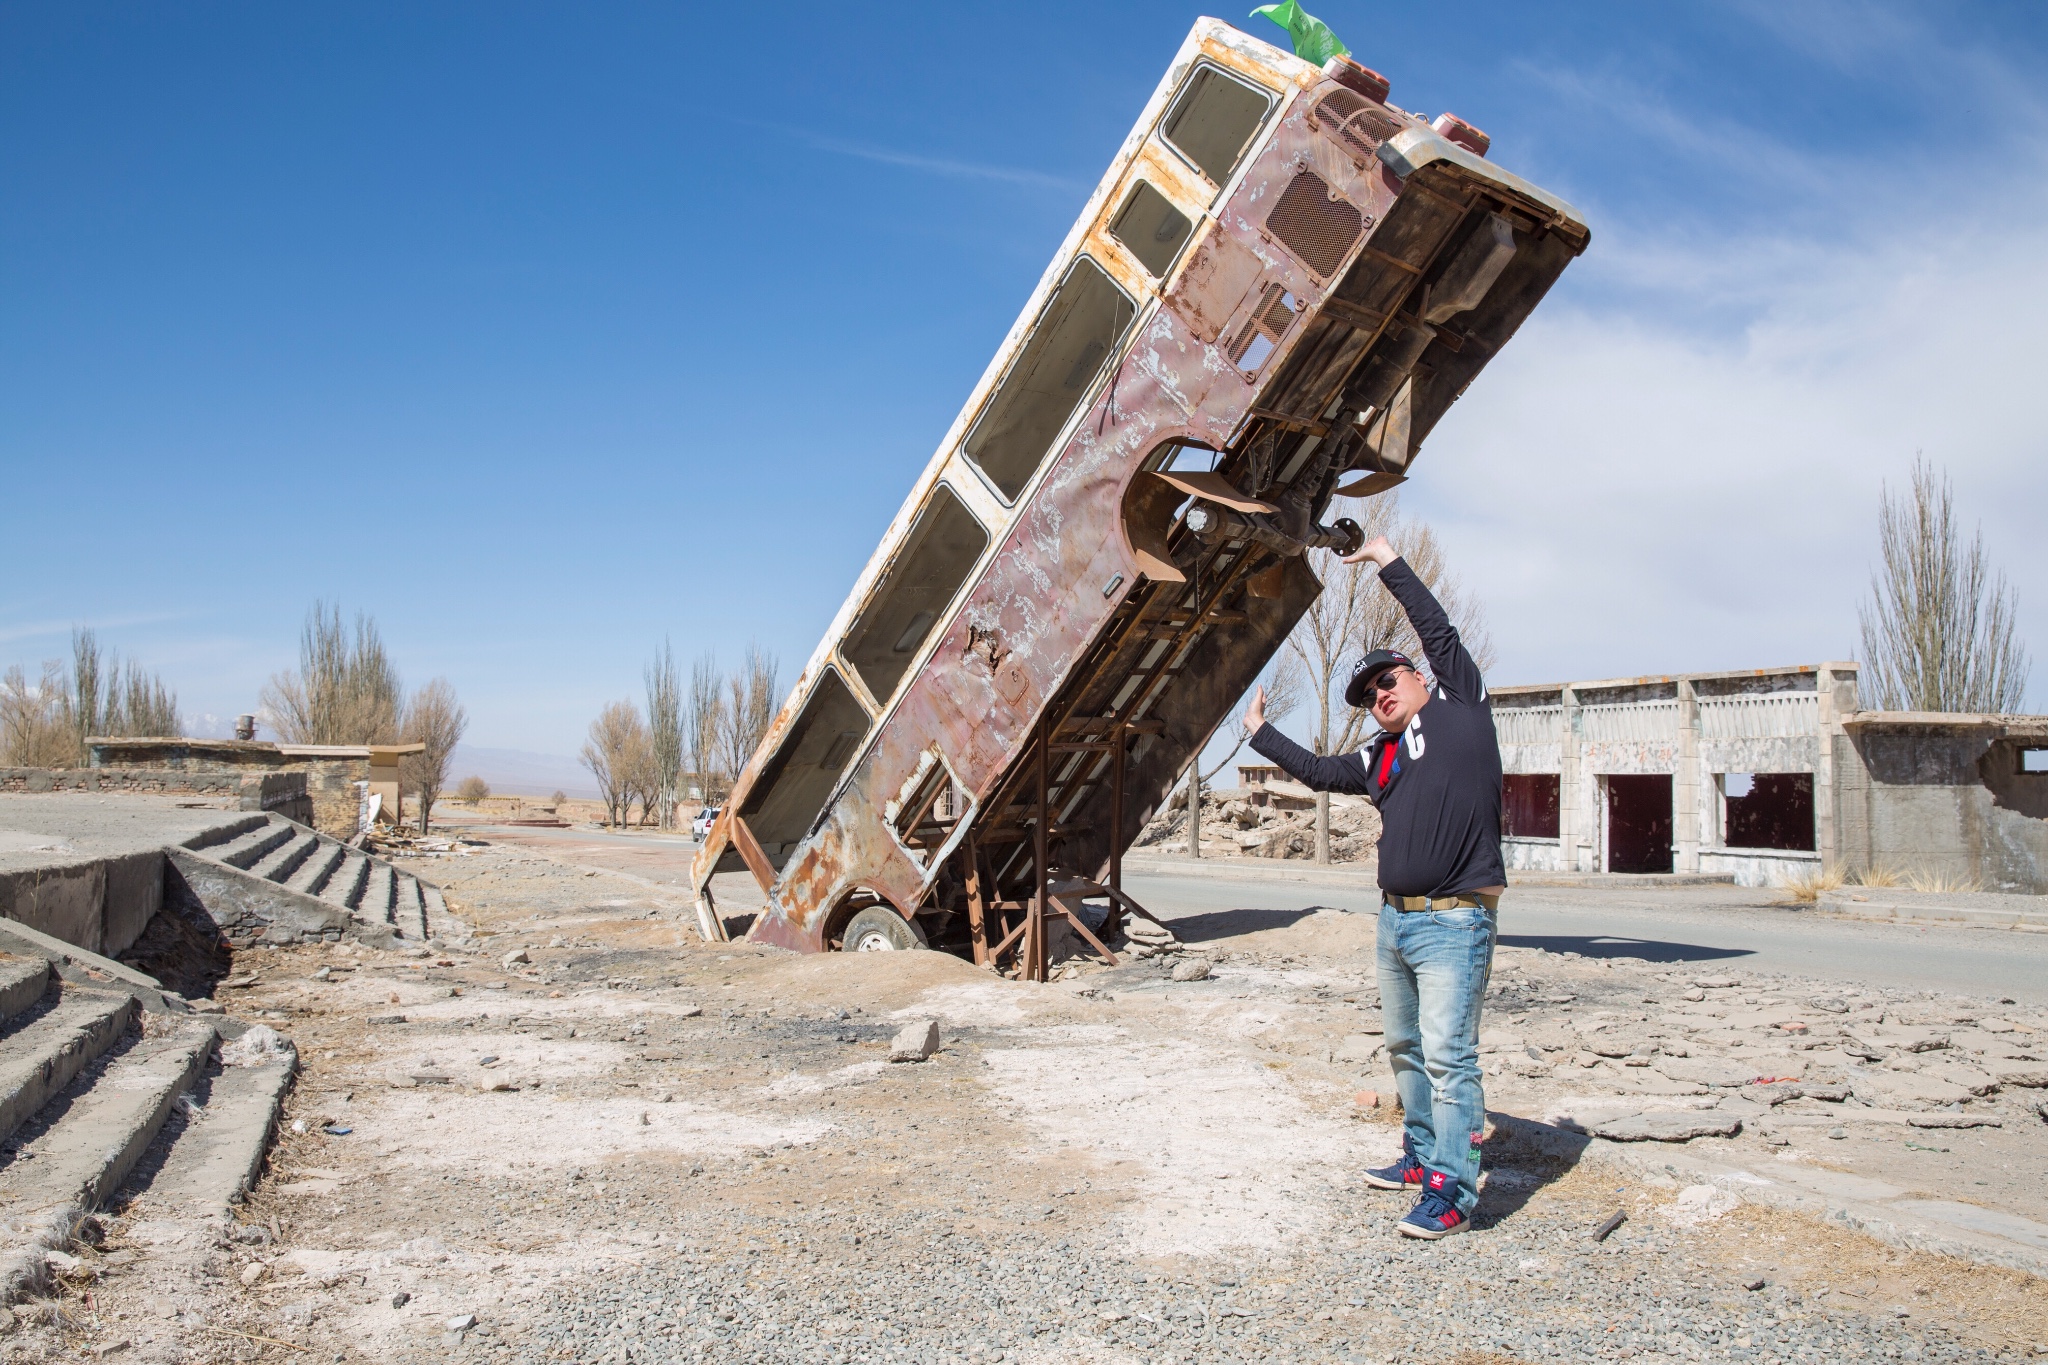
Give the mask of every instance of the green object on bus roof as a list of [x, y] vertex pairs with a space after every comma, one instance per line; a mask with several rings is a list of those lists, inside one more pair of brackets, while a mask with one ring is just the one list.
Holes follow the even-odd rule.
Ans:
[[1283, 0], [1283, 3], [1263, 5], [1251, 11], [1251, 17], [1264, 17], [1283, 27], [1289, 32], [1295, 56], [1320, 66], [1335, 56], [1348, 54], [1349, 50], [1325, 23], [1302, 10], [1296, 0]]

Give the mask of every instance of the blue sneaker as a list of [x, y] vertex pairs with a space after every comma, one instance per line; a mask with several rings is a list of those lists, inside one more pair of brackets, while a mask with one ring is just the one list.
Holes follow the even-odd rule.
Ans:
[[1403, 1236], [1432, 1240], [1465, 1231], [1469, 1228], [1469, 1218], [1459, 1211], [1452, 1200], [1435, 1191], [1426, 1191], [1413, 1209], [1397, 1226]]
[[1420, 1188], [1423, 1183], [1425, 1172], [1423, 1165], [1405, 1150], [1398, 1163], [1380, 1168], [1369, 1168], [1361, 1171], [1361, 1179], [1370, 1187], [1385, 1190], [1398, 1190]]

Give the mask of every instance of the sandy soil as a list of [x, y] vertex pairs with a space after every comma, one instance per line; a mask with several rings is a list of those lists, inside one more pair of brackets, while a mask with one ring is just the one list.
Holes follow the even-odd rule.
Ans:
[[[1843, 1230], [1752, 1211], [1491, 1143], [1487, 1194], [1473, 1237], [1422, 1250], [1388, 1235], [1405, 1204], [1370, 1201], [1354, 1172], [1395, 1155], [1399, 1131], [1388, 1108], [1360, 1105], [1382, 1064], [1355, 1051], [1377, 1033], [1369, 919], [1336, 913], [1184, 919], [1181, 933], [1214, 964], [1211, 980], [1173, 983], [1160, 963], [1135, 963], [1043, 987], [1010, 982], [938, 953], [818, 956], [699, 942], [673, 874], [690, 850], [672, 840], [629, 849], [580, 837], [496, 842], [412, 865], [444, 888], [474, 937], [423, 958], [342, 946], [251, 951], [236, 966], [257, 979], [222, 1000], [290, 1035], [305, 1065], [267, 1175], [226, 1243], [177, 1256], [150, 1245], [147, 1192], [110, 1219], [101, 1252], [7, 1346], [9, 1360], [126, 1344], [128, 1360], [630, 1359], [647, 1308], [590, 1310], [593, 1294], [722, 1274], [835, 1283], [869, 1265], [929, 1286], [968, 1256], [1113, 1265], [1121, 1282], [1276, 1297], [1337, 1253], [1454, 1267], [1460, 1246], [1528, 1239], [1516, 1285], [1490, 1274], [1487, 1289], [1575, 1313], [1566, 1284], [1581, 1274], [1621, 1301], [1647, 1271], [1738, 1301], [1754, 1278], [1785, 1287], [1776, 1322], [1831, 1307], [1877, 1332], [1909, 1304], [1917, 1340], [2017, 1350], [2036, 1346], [2048, 1299], [2027, 1277], [1897, 1251]], [[697, 1333], [686, 1359], [885, 1359], [891, 1347], [778, 1349], [796, 1327], [829, 1344], [898, 1314], [903, 1332], [940, 1332], [970, 1319], [991, 1360], [1390, 1359], [1422, 1339], [1363, 1300], [1309, 1303], [1281, 1346], [1256, 1347], [1252, 1312], [1208, 1308], [1183, 1351], [1173, 1320], [1049, 1286], [1044, 1299], [1006, 1308], [824, 1290], [796, 1315], [736, 1292], [666, 1305]], [[1521, 1033], [1488, 1056], [1536, 1058], [1539, 1028], [1568, 1028], [1561, 995], [1583, 1016], [1685, 981], [1515, 949], [1501, 959], [1495, 1009]], [[1542, 1077], [1490, 1066], [1489, 1102], [1512, 1113], [1595, 1107], [1633, 1076], [1561, 1049]], [[890, 1064], [889, 1039], [906, 1020], [937, 1019], [942, 1049], [923, 1064]], [[1636, 1221], [1607, 1245], [1585, 1246], [1585, 1232], [1619, 1206]], [[734, 1332], [772, 1311], [784, 1315], [742, 1352]], [[1833, 1159], [1823, 1144], [1796, 1137], [1808, 1160]], [[1935, 1145], [1962, 1149], [1973, 1135], [1943, 1133]], [[1999, 1159], [2038, 1163], [2039, 1143]]]

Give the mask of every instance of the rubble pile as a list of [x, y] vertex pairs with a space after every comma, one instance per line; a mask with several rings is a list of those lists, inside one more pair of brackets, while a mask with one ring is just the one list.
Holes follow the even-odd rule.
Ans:
[[[1202, 857], [1312, 859], [1315, 854], [1315, 809], [1305, 787], [1299, 796], [1277, 796], [1273, 793], [1239, 789], [1204, 789], [1200, 827]], [[1334, 862], [1372, 862], [1381, 829], [1377, 811], [1364, 798], [1333, 793], [1330, 798], [1330, 856]], [[1190, 852], [1184, 787], [1140, 834], [1132, 849], [1172, 854]]]
[[1854, 1131], [1896, 1134], [1907, 1129], [2020, 1128], [2040, 1123], [2034, 1107], [2048, 1087], [2048, 1017], [2005, 1001], [1990, 1005], [1893, 990], [1834, 990], [1789, 978], [1721, 975], [1628, 960], [1590, 959], [1509, 946], [1498, 950], [1479, 1049], [1488, 1077], [1542, 1097], [1545, 1116], [1615, 1140], [1685, 1140], [1742, 1133], [1779, 1147], [1813, 1139], [1841, 1141]]

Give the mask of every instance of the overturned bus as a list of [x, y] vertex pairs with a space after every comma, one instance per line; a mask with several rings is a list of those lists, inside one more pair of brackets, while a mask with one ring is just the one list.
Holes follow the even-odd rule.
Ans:
[[692, 868], [704, 934], [726, 936], [710, 887], [715, 872], [749, 871], [767, 900], [748, 937], [801, 950], [938, 946], [1044, 978], [1048, 922], [1062, 918], [1107, 957], [1076, 901], [1107, 896], [1112, 916], [1145, 912], [1120, 893], [1119, 858], [1321, 589], [1305, 550], [1356, 547], [1356, 524], [1326, 518], [1334, 496], [1371, 496], [1404, 481], [1428, 433], [1589, 241], [1572, 206], [1487, 161], [1487, 136], [1448, 113], [1430, 123], [1389, 103], [1388, 81], [1346, 56], [1318, 67], [1212, 19], [1198, 21], [982, 379], [934, 454], [724, 805]]

